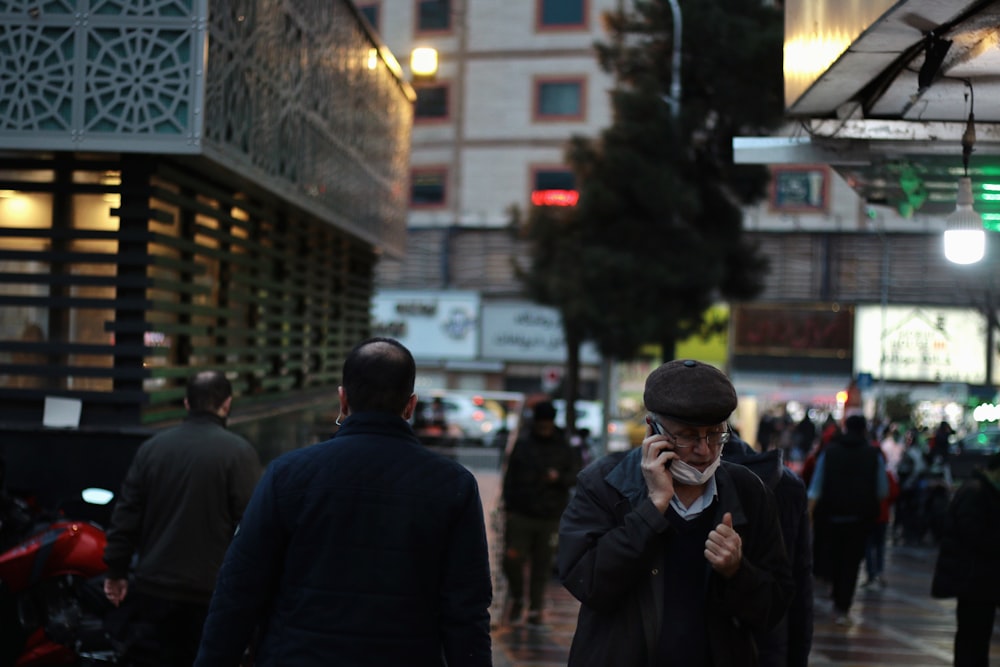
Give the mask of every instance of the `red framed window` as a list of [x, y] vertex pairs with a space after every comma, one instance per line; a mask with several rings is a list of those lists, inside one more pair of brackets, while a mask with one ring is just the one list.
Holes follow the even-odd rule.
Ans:
[[537, 206], [574, 206], [578, 202], [579, 196], [575, 183], [575, 177], [571, 170], [563, 166], [539, 166], [532, 168], [531, 181], [531, 204]]
[[446, 167], [420, 167], [411, 170], [410, 183], [410, 208], [436, 208], [445, 207], [447, 200], [447, 184], [448, 172]]
[[381, 2], [360, 2], [356, 4], [361, 13], [377, 31], [381, 31], [380, 21], [381, 13]]
[[452, 29], [452, 13], [451, 0], [416, 0], [415, 9], [415, 30], [416, 34], [439, 33], [449, 33]]
[[588, 29], [588, 0], [536, 0], [536, 31], [545, 31], [574, 30]]
[[585, 105], [586, 79], [582, 77], [565, 77], [563, 78], [536, 78], [534, 82], [534, 120], [539, 121], [550, 121], [583, 120], [585, 116]]
[[414, 107], [414, 121], [420, 123], [429, 123], [447, 121], [450, 117], [450, 84], [446, 82], [438, 82], [431, 84], [422, 84], [415, 86], [417, 98]]

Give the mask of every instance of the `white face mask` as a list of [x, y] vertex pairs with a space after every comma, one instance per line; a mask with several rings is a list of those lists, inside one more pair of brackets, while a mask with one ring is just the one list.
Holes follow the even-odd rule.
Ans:
[[669, 471], [673, 479], [679, 483], [694, 486], [699, 486], [705, 484], [714, 474], [721, 463], [721, 449], [719, 456], [703, 471], [678, 459], [674, 459], [670, 466]]

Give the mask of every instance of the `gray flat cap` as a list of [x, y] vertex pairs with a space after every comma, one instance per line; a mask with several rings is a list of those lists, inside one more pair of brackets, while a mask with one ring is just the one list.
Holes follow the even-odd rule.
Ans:
[[653, 370], [646, 379], [643, 400], [647, 410], [682, 423], [698, 426], [706, 426], [718, 424], [727, 420], [737, 405], [737, 398], [734, 386], [725, 374], [713, 366], [697, 361], [688, 359], [670, 361]]

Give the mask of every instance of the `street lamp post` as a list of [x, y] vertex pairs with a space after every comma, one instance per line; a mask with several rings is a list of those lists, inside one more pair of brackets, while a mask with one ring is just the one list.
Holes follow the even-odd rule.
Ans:
[[682, 15], [678, 0], [668, 0], [673, 16], [673, 47], [671, 59], [671, 75], [670, 94], [663, 96], [664, 101], [671, 107], [672, 114], [676, 119], [680, 114], [681, 93], [681, 55], [682, 33]]

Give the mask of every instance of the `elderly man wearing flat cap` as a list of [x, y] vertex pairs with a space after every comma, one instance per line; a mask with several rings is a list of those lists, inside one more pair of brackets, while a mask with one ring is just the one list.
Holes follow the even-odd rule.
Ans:
[[674, 360], [655, 369], [645, 381], [644, 402], [649, 411], [647, 433], [640, 448], [608, 455], [588, 466], [578, 477], [577, 490], [560, 521], [557, 567], [562, 583], [582, 603], [568, 667], [647, 667], [658, 665], [733, 667], [758, 665], [753, 632], [770, 630], [781, 619], [793, 594], [791, 570], [783, 544], [778, 512], [772, 492], [748, 468], [721, 460], [721, 451], [730, 434], [727, 420], [738, 402], [730, 378], [714, 367], [694, 360]]

